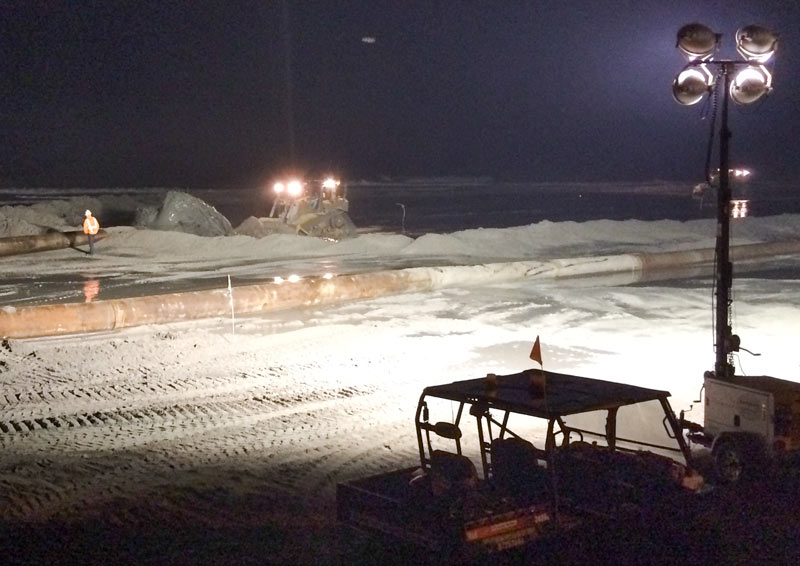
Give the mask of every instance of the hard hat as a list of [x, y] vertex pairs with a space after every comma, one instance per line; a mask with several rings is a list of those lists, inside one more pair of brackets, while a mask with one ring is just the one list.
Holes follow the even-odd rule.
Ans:
[[91, 215], [91, 211], [87, 209], [85, 212], [86, 217]]

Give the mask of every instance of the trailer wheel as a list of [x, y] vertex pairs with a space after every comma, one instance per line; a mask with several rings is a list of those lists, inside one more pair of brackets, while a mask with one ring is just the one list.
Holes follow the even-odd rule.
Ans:
[[746, 470], [746, 456], [745, 452], [737, 442], [728, 440], [714, 447], [713, 451], [714, 471], [717, 479], [720, 483], [727, 484], [735, 483], [740, 481]]

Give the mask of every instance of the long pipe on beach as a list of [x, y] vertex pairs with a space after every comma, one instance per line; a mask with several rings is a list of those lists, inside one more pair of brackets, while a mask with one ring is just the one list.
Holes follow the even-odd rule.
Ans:
[[[307, 277], [296, 282], [284, 281], [215, 289], [57, 305], [9, 306], [0, 307], [0, 338], [26, 338], [113, 330], [144, 325], [213, 318], [229, 317], [232, 311], [239, 315], [261, 314], [284, 309], [317, 306], [405, 293], [421, 292], [462, 285], [490, 284], [526, 279], [573, 279], [592, 276], [616, 276], [624, 284], [661, 278], [670, 270], [714, 265], [714, 249], [698, 249], [659, 253], [628, 254], [541, 261], [526, 261], [462, 266], [422, 267], [327, 277]], [[800, 254], [800, 240], [751, 244], [733, 247], [731, 252], [734, 259], [743, 260], [796, 255]]]
[[[88, 245], [88, 236], [81, 231], [69, 231], [65, 232], [56, 231], [43, 234], [0, 238], [0, 256], [7, 256], [51, 250]], [[107, 233], [101, 229], [95, 237], [96, 241], [105, 238]]]

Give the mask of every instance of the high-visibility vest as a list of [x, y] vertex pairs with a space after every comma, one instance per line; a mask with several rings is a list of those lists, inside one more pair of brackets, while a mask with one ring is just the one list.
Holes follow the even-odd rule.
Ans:
[[96, 235], [99, 230], [99, 223], [95, 217], [91, 216], [87, 216], [84, 222], [83, 226], [83, 230], [85, 234], [89, 234]]

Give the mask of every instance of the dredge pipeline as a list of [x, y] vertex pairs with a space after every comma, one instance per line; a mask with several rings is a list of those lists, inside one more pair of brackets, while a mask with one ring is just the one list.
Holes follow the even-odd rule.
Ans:
[[[70, 231], [64, 232], [54, 231], [43, 234], [0, 238], [0, 256], [6, 256], [67, 248], [88, 245], [88, 236], [81, 231]], [[107, 234], [102, 228], [95, 236], [96, 241], [105, 238]]]
[[[619, 277], [621, 284], [657, 279], [669, 270], [712, 266], [715, 250], [702, 249], [659, 253], [628, 254], [555, 260], [498, 263], [468, 266], [424, 267], [337, 276], [332, 278], [310, 277], [294, 282], [275, 282], [234, 287], [230, 293], [226, 288], [66, 304], [0, 308], [0, 338], [26, 338], [113, 330], [137, 326], [230, 316], [231, 308], [238, 314], [255, 314], [285, 309], [329, 304], [406, 293], [427, 291], [459, 285], [491, 284], [523, 279], [571, 279], [583, 277], [612, 275]], [[800, 241], [784, 241], [736, 246], [731, 249], [732, 258], [739, 261], [800, 254]]]

